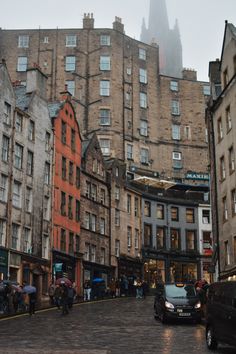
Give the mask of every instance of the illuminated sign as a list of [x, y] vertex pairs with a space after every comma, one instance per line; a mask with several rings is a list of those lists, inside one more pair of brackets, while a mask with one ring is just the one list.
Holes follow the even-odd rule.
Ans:
[[185, 177], [186, 179], [199, 180], [208, 180], [210, 179], [209, 174], [203, 173], [187, 172], [189, 173], [186, 173]]

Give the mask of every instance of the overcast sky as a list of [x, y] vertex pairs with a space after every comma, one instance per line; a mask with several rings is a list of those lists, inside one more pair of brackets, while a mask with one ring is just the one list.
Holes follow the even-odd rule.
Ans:
[[[72, 0], [68, 1], [62, 0], [0, 0], [1, 5], [0, 14], [0, 27], [5, 29], [26, 28], [53, 28], [57, 27], [62, 28], [81, 28], [82, 24], [83, 14], [89, 12], [94, 14], [96, 28], [111, 28], [114, 20], [115, 16], [121, 17], [125, 27], [125, 33], [129, 36], [139, 40], [141, 29], [142, 18], [145, 17], [147, 24], [149, 5], [149, 0]], [[183, 61], [184, 67], [196, 69], [198, 73], [198, 80], [208, 80], [208, 62], [221, 56], [221, 51], [224, 31], [225, 21], [232, 22], [236, 27], [236, 0], [166, 0], [170, 26], [172, 29], [176, 17], [179, 22], [183, 51]]]

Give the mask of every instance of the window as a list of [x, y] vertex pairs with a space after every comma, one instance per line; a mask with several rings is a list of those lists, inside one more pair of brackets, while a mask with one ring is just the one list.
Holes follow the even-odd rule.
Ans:
[[33, 174], [34, 157], [34, 156], [33, 152], [32, 152], [28, 150], [27, 159], [27, 167], [26, 171], [27, 175], [32, 176]]
[[90, 198], [91, 196], [91, 183], [87, 181], [86, 182], [86, 197]]
[[88, 261], [90, 260], [90, 244], [89, 243], [85, 243], [85, 246], [84, 259]]
[[66, 80], [67, 90], [73, 97], [75, 94], [75, 81], [73, 80]]
[[17, 181], [14, 181], [13, 188], [13, 192], [12, 205], [18, 208], [21, 208], [21, 183]]
[[217, 122], [218, 139], [218, 142], [222, 140], [223, 138], [223, 130], [222, 121], [220, 117]]
[[44, 183], [48, 185], [50, 182], [50, 163], [46, 162], [45, 163], [45, 168], [44, 179]]
[[229, 169], [230, 173], [233, 173], [235, 170], [235, 163], [234, 150], [232, 146], [229, 150]]
[[6, 221], [1, 219], [0, 220], [0, 246], [5, 246], [6, 234]]
[[143, 108], [147, 108], [147, 94], [143, 92], [140, 92], [140, 107]]
[[44, 219], [48, 221], [49, 221], [50, 217], [50, 198], [48, 196], [44, 196]]
[[206, 209], [203, 209], [202, 212], [202, 220], [203, 224], [210, 224], [210, 210]]
[[133, 158], [133, 145], [129, 144], [127, 144], [127, 158], [128, 160], [132, 160]]
[[148, 224], [144, 224], [144, 247], [148, 247], [152, 246], [152, 225]]
[[76, 252], [79, 252], [80, 250], [80, 236], [78, 235], [76, 235], [75, 242]]
[[63, 192], [61, 192], [61, 215], [65, 216], [66, 214], [66, 194]]
[[136, 250], [140, 249], [139, 248], [139, 230], [137, 229], [135, 229], [134, 240], [135, 251]]
[[186, 139], [189, 140], [191, 139], [191, 130], [190, 126], [185, 126], [184, 129], [184, 134]]
[[60, 248], [62, 252], [63, 250], [65, 253], [66, 249], [66, 230], [62, 229], [61, 230]]
[[179, 221], [179, 211], [178, 207], [171, 207], [171, 220], [174, 221]]
[[100, 145], [102, 152], [103, 155], [105, 156], [109, 156], [110, 154], [110, 140], [108, 139], [100, 139]]
[[100, 196], [101, 204], [104, 205], [105, 203], [105, 191], [106, 190], [102, 189], [100, 191]]
[[139, 200], [136, 196], [135, 198], [135, 200], [134, 213], [135, 217], [138, 217], [139, 215]]
[[127, 213], [130, 214], [131, 214], [131, 195], [127, 194]]
[[94, 184], [92, 184], [91, 187], [91, 199], [95, 201], [97, 200], [97, 186]]
[[67, 176], [67, 167], [66, 158], [62, 156], [62, 179], [65, 180], [66, 180]]
[[84, 220], [85, 224], [85, 228], [88, 229], [90, 228], [90, 214], [87, 212], [85, 212], [85, 219]]
[[176, 250], [180, 249], [180, 230], [176, 229], [172, 229], [170, 230], [171, 240], [171, 248], [172, 250]]
[[103, 46], [110, 46], [111, 42], [110, 39], [110, 35], [101, 35], [100, 38], [100, 44]]
[[128, 226], [127, 229], [127, 247], [130, 248], [132, 247], [132, 231], [131, 227]]
[[179, 90], [178, 81], [171, 80], [170, 83], [170, 90], [173, 91], [178, 91]]
[[144, 60], [146, 60], [146, 49], [142, 48], [139, 48], [139, 59]]
[[18, 57], [17, 66], [17, 71], [20, 72], [25, 72], [27, 69], [27, 65], [28, 61], [27, 57], [21, 56], [22, 57]]
[[19, 235], [19, 225], [13, 223], [12, 226], [12, 232], [11, 247], [14, 249], [18, 249], [18, 243], [19, 239], [18, 241]]
[[31, 120], [29, 120], [28, 125], [28, 140], [33, 141], [34, 141], [35, 127], [35, 123]]
[[229, 81], [228, 71], [227, 68], [226, 68], [223, 73], [223, 79], [224, 89], [226, 87]]
[[230, 256], [229, 243], [230, 242], [226, 241], [224, 243], [224, 253], [225, 263], [226, 267], [228, 265], [230, 265]]
[[68, 215], [69, 219], [73, 219], [73, 197], [71, 196], [69, 196], [68, 201]]
[[80, 168], [78, 167], [76, 167], [76, 187], [79, 188], [80, 186]]
[[116, 239], [115, 242], [115, 256], [118, 257], [120, 256], [120, 241]]
[[100, 109], [99, 114], [100, 125], [110, 125], [111, 123], [111, 114], [110, 109]]
[[173, 168], [177, 169], [181, 169], [183, 167], [182, 164], [182, 153], [180, 152], [173, 152], [172, 154], [173, 164]]
[[75, 216], [76, 222], [79, 222], [80, 220], [80, 201], [78, 200], [76, 200], [76, 215]]
[[231, 130], [232, 126], [232, 121], [230, 111], [230, 106], [228, 106], [226, 110], [226, 122], [227, 132], [229, 132]]
[[75, 66], [76, 60], [75, 56], [66, 56], [65, 61], [65, 70], [68, 71], [75, 71]]
[[48, 44], [49, 42], [49, 37], [45, 36], [43, 40], [44, 45], [45, 44]]
[[100, 262], [101, 264], [105, 264], [106, 257], [105, 256], [105, 248], [101, 248]]
[[24, 228], [23, 231], [23, 252], [28, 253], [32, 252], [31, 251], [31, 230], [28, 228]]
[[17, 132], [22, 132], [23, 116], [18, 113], [16, 113], [15, 124], [15, 128]]
[[128, 73], [126, 74], [130, 76], [132, 74], [132, 70], [129, 66], [126, 71]]
[[220, 171], [221, 181], [223, 181], [226, 177], [225, 162], [224, 155], [222, 158], [221, 156], [220, 163]]
[[203, 94], [206, 96], [210, 96], [211, 92], [210, 91], [210, 85], [203, 85]]
[[74, 250], [74, 234], [73, 232], [69, 232], [69, 253], [73, 254]]
[[110, 56], [106, 55], [107, 56], [100, 56], [100, 70], [107, 71], [109, 71], [111, 68], [110, 60]]
[[223, 208], [223, 222], [227, 221], [228, 219], [228, 215], [227, 200], [225, 196], [222, 200]]
[[14, 158], [14, 166], [19, 169], [22, 169], [23, 155], [23, 147], [20, 145], [16, 143], [15, 145]]
[[100, 83], [100, 95], [103, 96], [109, 96], [110, 94], [110, 81], [108, 80], [101, 80]]
[[140, 68], [139, 71], [139, 82], [142, 83], [147, 84], [147, 70], [145, 69]]
[[195, 233], [196, 235], [195, 231], [191, 230], [186, 230], [186, 249], [189, 250], [195, 250], [196, 246], [196, 242], [195, 239], [196, 241]]
[[163, 220], [164, 218], [164, 205], [160, 204], [157, 204], [157, 210], [156, 208], [157, 214], [157, 219]]
[[100, 220], [100, 234], [104, 235], [105, 233], [105, 220], [106, 219], [102, 218]]
[[7, 136], [3, 135], [2, 142], [2, 161], [7, 162], [8, 162], [9, 156], [9, 150], [10, 140]]
[[117, 209], [115, 209], [115, 226], [120, 226], [120, 211]]
[[96, 262], [96, 246], [95, 245], [91, 245], [91, 262]]
[[151, 217], [151, 203], [148, 201], [144, 201], [144, 216], [149, 217]]
[[115, 187], [115, 200], [119, 201], [120, 199], [120, 187], [116, 186]]
[[156, 232], [156, 245], [157, 249], [161, 249], [165, 248], [165, 229], [162, 227], [157, 227]]
[[95, 232], [96, 232], [96, 215], [92, 214], [91, 215], [91, 230]]
[[149, 135], [148, 134], [148, 125], [147, 121], [143, 120], [141, 120], [140, 123], [140, 135], [145, 136]]
[[47, 132], [45, 134], [45, 151], [49, 152], [50, 150], [50, 146], [51, 148], [50, 143], [50, 134], [51, 133]]
[[186, 208], [186, 222], [189, 223], [194, 223], [194, 209], [190, 208]]
[[7, 202], [8, 186], [8, 177], [2, 174], [0, 176], [0, 201]]
[[6, 102], [4, 102], [4, 107], [3, 122], [8, 125], [10, 125], [11, 119], [11, 105]]
[[73, 184], [74, 180], [74, 166], [73, 162], [70, 161], [69, 164], [69, 183], [72, 184]]
[[173, 124], [172, 127], [172, 139], [175, 140], [180, 140], [180, 125]]
[[171, 111], [172, 115], [180, 115], [179, 101], [175, 100], [172, 100], [171, 105]]
[[27, 35], [20, 35], [18, 38], [18, 47], [21, 48], [28, 48], [29, 46], [29, 36]]
[[141, 148], [140, 153], [140, 162], [143, 164], [148, 164], [149, 162], [149, 150], [144, 148]]
[[231, 204], [232, 212], [232, 216], [236, 215], [236, 191], [234, 188], [231, 192]]
[[71, 128], [71, 147], [72, 151], [75, 151], [75, 130]]
[[66, 38], [66, 47], [75, 47], [76, 45], [76, 35], [67, 35]]
[[26, 187], [25, 203], [25, 208], [26, 212], [30, 212], [28, 213], [32, 212], [32, 189], [30, 187]]

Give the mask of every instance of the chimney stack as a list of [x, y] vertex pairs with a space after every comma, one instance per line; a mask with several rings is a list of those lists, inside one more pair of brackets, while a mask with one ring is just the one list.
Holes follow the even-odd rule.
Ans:
[[89, 14], [91, 13], [85, 14], [87, 13], [84, 13], [83, 24], [83, 29], [93, 29], [94, 27], [94, 22], [93, 13]]
[[37, 92], [41, 97], [46, 99], [47, 95], [46, 84], [47, 86], [47, 76], [41, 71], [40, 67], [36, 64], [34, 64], [34, 67], [27, 70], [26, 90], [26, 94], [27, 93]]
[[115, 21], [113, 23], [113, 29], [118, 31], [122, 33], [124, 33], [124, 25], [122, 24], [122, 20], [121, 18], [116, 16], [115, 19]]
[[197, 74], [196, 70], [192, 69], [190, 69], [184, 68], [182, 71], [182, 78], [187, 80], [196, 81], [197, 81]]

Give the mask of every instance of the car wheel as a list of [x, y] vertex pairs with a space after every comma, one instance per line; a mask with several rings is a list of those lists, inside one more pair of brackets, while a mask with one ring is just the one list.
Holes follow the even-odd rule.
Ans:
[[218, 344], [215, 336], [214, 331], [212, 326], [208, 326], [206, 329], [206, 341], [208, 349], [213, 350], [217, 349]]
[[160, 319], [162, 323], [162, 324], [166, 324], [167, 323], [167, 319], [164, 313], [162, 312], [160, 315]]

